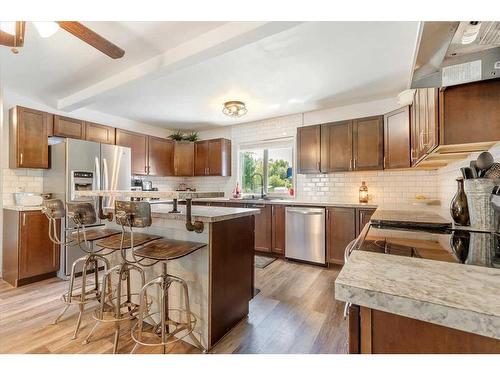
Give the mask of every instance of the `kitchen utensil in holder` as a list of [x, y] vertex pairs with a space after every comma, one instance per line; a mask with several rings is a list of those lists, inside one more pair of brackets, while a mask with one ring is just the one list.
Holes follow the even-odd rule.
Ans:
[[464, 181], [464, 188], [467, 198], [471, 226], [475, 229], [489, 231], [498, 231], [499, 227], [498, 216], [496, 216], [490, 200], [494, 186], [498, 184], [500, 180], [497, 180], [482, 178], [470, 179]]

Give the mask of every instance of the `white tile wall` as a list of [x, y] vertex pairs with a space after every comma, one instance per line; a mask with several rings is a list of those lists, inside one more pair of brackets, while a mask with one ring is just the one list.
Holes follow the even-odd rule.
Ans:
[[10, 205], [14, 204], [13, 192], [28, 192], [43, 193], [43, 171], [35, 169], [7, 169], [3, 169], [3, 186], [2, 199], [4, 205]]

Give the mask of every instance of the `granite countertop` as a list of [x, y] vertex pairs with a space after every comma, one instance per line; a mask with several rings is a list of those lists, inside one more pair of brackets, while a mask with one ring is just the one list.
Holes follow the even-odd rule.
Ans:
[[316, 201], [304, 201], [292, 199], [271, 199], [267, 200], [257, 199], [249, 199], [245, 198], [241, 199], [223, 197], [221, 198], [210, 198], [196, 199], [196, 201], [205, 202], [230, 202], [239, 203], [262, 204], [284, 205], [297, 206], [309, 206], [330, 207], [334, 207], [373, 208], [373, 209], [377, 208], [377, 204], [366, 204], [357, 202], [341, 201], [334, 202], [332, 201], [314, 202]]
[[91, 191], [76, 191], [74, 195], [84, 197], [99, 197], [97, 196], [110, 197], [112, 196], [117, 197], [152, 198], [167, 199], [182, 199], [180, 200], [199, 198], [209, 198], [224, 197], [224, 192], [206, 192], [200, 191], [196, 192], [188, 191], [142, 191], [120, 190], [93, 190]]
[[[192, 208], [192, 220], [208, 223], [218, 222], [237, 218], [247, 216], [255, 215], [260, 213], [260, 209], [250, 208], [211, 207], [194, 206]], [[171, 213], [173, 206], [170, 204], [153, 204], [151, 206], [152, 218], [158, 218], [176, 220], [180, 220], [182, 221], [186, 220], [186, 206], [178, 206], [179, 213]], [[107, 207], [105, 210], [114, 210], [114, 208]]]
[[335, 297], [339, 300], [436, 324], [493, 338], [500, 339], [500, 269], [482, 267], [361, 251], [355, 250], [335, 281]]
[[12, 205], [3, 206], [3, 208], [7, 210], [20, 211], [40, 211], [42, 208], [42, 206], [30, 206]]

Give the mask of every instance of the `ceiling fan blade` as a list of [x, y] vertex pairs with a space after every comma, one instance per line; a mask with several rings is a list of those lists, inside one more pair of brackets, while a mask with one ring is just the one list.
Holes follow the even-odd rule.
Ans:
[[0, 44], [5, 46], [12, 47], [22, 47], [24, 43], [25, 27], [25, 21], [16, 21], [15, 30], [15, 36], [1, 30], [0, 31]]
[[120, 48], [85, 26], [79, 22], [73, 21], [57, 21], [60, 27], [95, 48], [113, 59], [117, 59], [123, 57], [125, 52]]
[[0, 30], [0, 44], [6, 46], [10, 47], [14, 47], [15, 45], [15, 36]]

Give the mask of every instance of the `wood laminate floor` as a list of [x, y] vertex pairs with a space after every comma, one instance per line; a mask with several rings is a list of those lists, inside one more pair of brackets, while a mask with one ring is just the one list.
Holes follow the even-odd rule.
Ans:
[[[347, 323], [342, 318], [343, 304], [334, 300], [334, 281], [339, 272], [339, 268], [329, 269], [278, 260], [263, 269], [255, 268], [255, 286], [262, 291], [250, 302], [250, 312], [248, 318], [242, 321], [212, 349], [212, 353], [347, 353]], [[56, 326], [53, 321], [62, 308], [59, 297], [67, 289], [67, 282], [54, 278], [15, 289], [0, 279], [0, 353], [111, 353], [113, 344], [113, 329], [111, 324], [102, 326], [94, 335], [94, 339], [88, 345], [82, 345], [83, 340], [93, 325], [90, 308], [85, 312], [79, 337], [75, 340], [71, 339], [78, 308], [73, 307]], [[122, 324], [123, 334], [120, 339], [120, 353], [129, 353], [133, 346], [128, 324]], [[196, 348], [181, 342], [169, 348], [170, 353], [200, 353]], [[160, 353], [160, 348], [142, 348], [137, 353]]]

